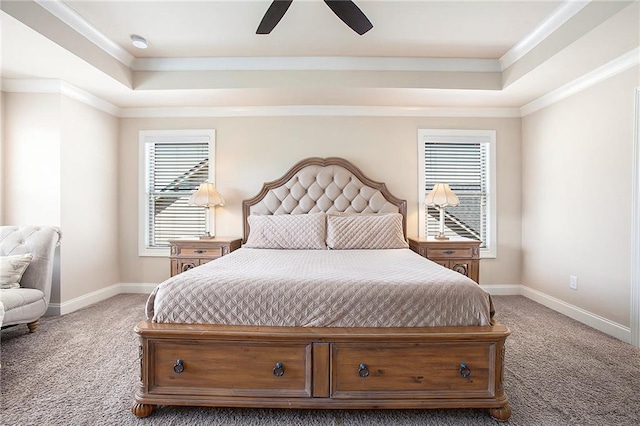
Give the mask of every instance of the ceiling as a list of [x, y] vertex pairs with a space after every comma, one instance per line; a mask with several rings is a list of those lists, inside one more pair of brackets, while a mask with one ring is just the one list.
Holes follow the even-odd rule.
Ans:
[[[18, 81], [61, 81], [81, 93], [98, 98], [119, 111], [140, 108], [316, 106], [520, 108], [627, 52], [626, 45], [614, 49], [599, 41], [603, 32], [619, 32], [629, 24], [629, 14], [620, 11], [628, 7], [637, 7], [637, 1], [457, 1], [425, 1], [355, 0], [374, 27], [361, 37], [351, 30], [320, 0], [296, 0], [270, 35], [255, 35], [256, 29], [271, 0], [201, 1], [74, 1], [2, 1], [2, 87], [22, 87]], [[150, 44], [145, 50], [132, 47], [130, 35], [142, 35]], [[591, 49], [588, 60], [584, 60], [585, 48]]]

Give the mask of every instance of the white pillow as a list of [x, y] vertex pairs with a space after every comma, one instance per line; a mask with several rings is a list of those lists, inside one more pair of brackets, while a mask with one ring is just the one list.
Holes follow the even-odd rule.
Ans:
[[331, 249], [392, 249], [409, 247], [404, 237], [402, 222], [402, 215], [398, 213], [385, 214], [335, 215], [327, 215], [327, 247]]
[[33, 258], [32, 254], [28, 253], [19, 255], [5, 256], [0, 257], [0, 288], [5, 289], [20, 288], [20, 281], [23, 275]]
[[296, 249], [326, 249], [325, 238], [326, 221], [324, 213], [312, 213], [310, 214], [253, 215], [248, 216], [248, 220], [250, 232], [246, 242], [242, 247], [249, 248]]

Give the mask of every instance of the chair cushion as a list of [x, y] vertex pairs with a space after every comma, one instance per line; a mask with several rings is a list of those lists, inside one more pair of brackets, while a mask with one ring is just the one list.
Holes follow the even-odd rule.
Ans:
[[0, 302], [4, 307], [4, 314], [3, 325], [10, 325], [16, 323], [28, 322], [33, 321], [39, 318], [46, 312], [47, 306], [43, 292], [39, 290], [27, 288], [19, 288], [15, 289], [0, 289]]

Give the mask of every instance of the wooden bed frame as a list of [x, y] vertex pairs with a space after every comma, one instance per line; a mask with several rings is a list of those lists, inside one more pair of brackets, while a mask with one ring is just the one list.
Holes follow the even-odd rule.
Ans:
[[[377, 328], [330, 328], [165, 324], [142, 321], [134, 328], [140, 339], [140, 383], [131, 412], [140, 418], [149, 416], [158, 405], [324, 409], [377, 409], [484, 408], [497, 420], [506, 421], [511, 413], [503, 383], [505, 341], [510, 332], [507, 327], [495, 322], [491, 326]], [[365, 185], [380, 191], [405, 219], [403, 223], [406, 236], [406, 202], [391, 195], [383, 184], [369, 179], [357, 168], [341, 158], [309, 158], [298, 163], [280, 179], [265, 184], [257, 196], [243, 203], [245, 242], [249, 232], [247, 218], [254, 207], [273, 189], [283, 186], [302, 169], [309, 166], [337, 166], [348, 170]]]

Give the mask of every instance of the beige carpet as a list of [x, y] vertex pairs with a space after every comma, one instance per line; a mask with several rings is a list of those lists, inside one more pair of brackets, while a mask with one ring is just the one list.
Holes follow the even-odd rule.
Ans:
[[[131, 328], [143, 317], [144, 295], [120, 295], [64, 317], [44, 318], [36, 334], [28, 335], [26, 325], [2, 330], [0, 379], [1, 393], [0, 425], [363, 425], [496, 425], [484, 410], [351, 410], [339, 411], [190, 408], [162, 407], [147, 419], [137, 419], [129, 412], [138, 375], [137, 340]], [[592, 329], [519, 296], [504, 296], [495, 298], [498, 320], [511, 328], [513, 334], [507, 340], [505, 384], [513, 413], [509, 425], [640, 425], [640, 350]]]

